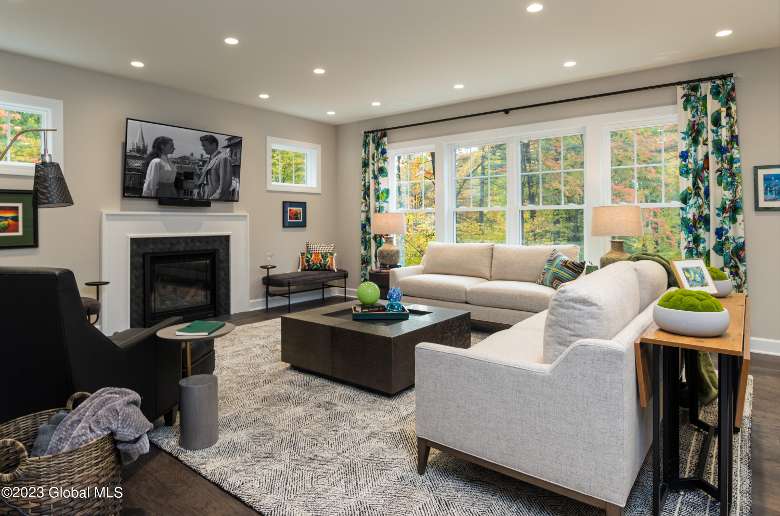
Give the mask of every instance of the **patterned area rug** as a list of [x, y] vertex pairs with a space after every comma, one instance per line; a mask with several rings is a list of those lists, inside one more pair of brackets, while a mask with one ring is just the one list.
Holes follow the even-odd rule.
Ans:
[[[420, 476], [416, 473], [415, 401], [413, 388], [390, 398], [291, 369], [280, 361], [280, 318], [239, 328], [216, 343], [220, 412], [220, 440], [211, 448], [198, 451], [185, 451], [178, 446], [178, 426], [160, 427], [151, 434], [152, 441], [213, 482], [264, 514], [275, 515], [509, 515], [591, 515], [604, 514], [596, 509], [432, 450], [426, 475]], [[752, 384], [750, 379], [743, 430], [735, 439], [735, 515], [750, 515], [751, 485], [750, 451]], [[676, 515], [718, 515], [718, 504], [704, 494], [669, 495], [663, 514]], [[651, 468], [646, 462], [639, 475], [626, 508], [627, 515], [649, 515]], [[699, 431], [681, 434], [681, 453], [686, 471], [692, 470], [701, 442]], [[701, 418], [711, 421], [716, 415], [714, 403], [704, 410]], [[487, 334], [473, 332], [472, 343], [482, 340]], [[708, 473], [715, 482], [715, 466]]]

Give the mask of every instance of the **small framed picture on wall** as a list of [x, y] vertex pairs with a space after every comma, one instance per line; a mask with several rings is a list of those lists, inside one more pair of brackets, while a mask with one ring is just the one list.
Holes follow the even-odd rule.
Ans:
[[29, 248], [38, 247], [38, 232], [37, 209], [33, 190], [0, 190], [0, 250], [16, 248]]
[[780, 211], [780, 165], [754, 166], [755, 201], [755, 211]]
[[307, 207], [306, 202], [283, 201], [283, 228], [305, 228], [307, 224]]

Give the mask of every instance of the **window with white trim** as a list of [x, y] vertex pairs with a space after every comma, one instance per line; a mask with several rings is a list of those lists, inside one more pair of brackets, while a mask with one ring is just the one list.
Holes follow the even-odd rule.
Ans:
[[321, 148], [319, 144], [289, 140], [280, 138], [268, 137], [267, 150], [267, 190], [292, 191], [314, 193], [319, 193], [321, 189], [320, 182]]
[[[48, 151], [56, 161], [62, 163], [61, 154], [62, 133], [61, 135], [62, 103], [57, 100], [4, 91], [0, 91], [0, 152], [5, 148], [15, 135], [24, 130], [31, 129], [48, 128], [59, 129], [54, 133], [48, 133], [46, 137]], [[34, 175], [34, 165], [39, 161], [44, 148], [44, 137], [42, 132], [25, 133], [18, 138], [0, 163], [0, 174], [27, 175]]]
[[401, 250], [402, 263], [407, 266], [419, 264], [429, 242], [435, 238], [435, 200], [436, 196], [435, 153], [430, 149], [411, 149], [392, 152], [389, 159], [390, 171], [390, 210], [405, 213], [406, 233], [400, 236], [400, 240], [396, 243]]
[[572, 134], [535, 139], [531, 139], [520, 144], [520, 243], [527, 245], [552, 244], [577, 244], [584, 253], [585, 169], [584, 134]]
[[659, 254], [669, 259], [681, 258], [680, 245], [680, 186], [678, 148], [678, 128], [676, 122], [622, 128], [609, 131], [610, 163], [610, 197], [613, 204], [639, 204], [642, 208], [644, 234], [640, 237], [625, 237], [626, 252], [633, 253], [641, 251]]
[[506, 239], [507, 183], [507, 143], [491, 143], [477, 146], [457, 146], [454, 151], [455, 157], [455, 242], [483, 242], [504, 243]]

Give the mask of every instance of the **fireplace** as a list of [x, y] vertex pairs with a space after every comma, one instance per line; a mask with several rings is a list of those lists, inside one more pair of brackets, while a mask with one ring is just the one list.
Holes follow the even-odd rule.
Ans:
[[144, 255], [144, 272], [145, 280], [144, 297], [145, 314], [144, 318], [145, 326], [150, 326], [171, 316], [178, 315], [188, 320], [212, 317], [216, 315], [216, 266], [217, 254], [216, 249], [198, 252], [184, 251], [178, 252], [148, 253]]
[[226, 235], [175, 237], [154, 237], [132, 238], [130, 248], [130, 327], [149, 327], [171, 316], [180, 316], [187, 321], [231, 314], [230, 303], [231, 282], [230, 277], [230, 237]]

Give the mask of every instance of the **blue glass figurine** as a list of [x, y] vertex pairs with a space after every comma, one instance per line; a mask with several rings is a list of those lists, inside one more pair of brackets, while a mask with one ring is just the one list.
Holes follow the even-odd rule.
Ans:
[[402, 312], [405, 310], [403, 305], [401, 304], [402, 292], [399, 288], [393, 287], [388, 290], [387, 297], [388, 302], [386, 306], [388, 312]]

